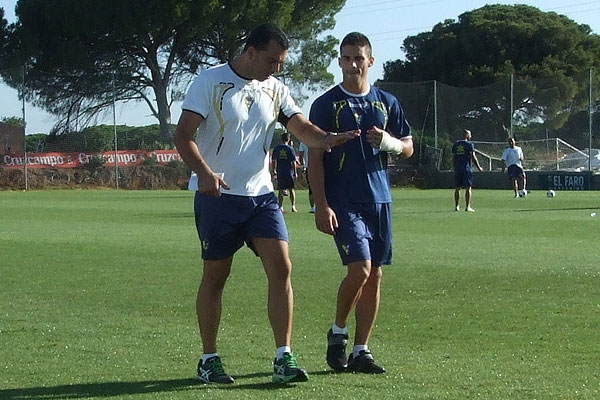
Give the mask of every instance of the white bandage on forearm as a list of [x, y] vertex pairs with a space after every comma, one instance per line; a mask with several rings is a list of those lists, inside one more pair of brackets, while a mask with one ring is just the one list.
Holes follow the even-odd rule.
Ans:
[[401, 154], [404, 146], [401, 140], [392, 136], [385, 131], [383, 131], [382, 140], [380, 144], [380, 150], [390, 152], [397, 154]]

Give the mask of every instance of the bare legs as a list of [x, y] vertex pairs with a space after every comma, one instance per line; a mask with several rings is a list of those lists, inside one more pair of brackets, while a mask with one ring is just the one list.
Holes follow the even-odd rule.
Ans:
[[262, 261], [268, 280], [268, 311], [269, 319], [274, 335], [276, 347], [289, 346], [291, 342], [292, 323], [293, 311], [293, 292], [291, 282], [291, 271], [292, 267], [288, 251], [288, 243], [284, 241], [272, 239], [254, 239], [253, 243]]
[[[520, 187], [524, 190], [526, 190], [526, 177], [524, 174], [513, 179], [513, 188], [515, 195], [515, 197], [518, 197], [519, 186]], [[518, 185], [521, 184], [520, 186]]]
[[[465, 195], [466, 207], [469, 208], [471, 207], [472, 187], [466, 187], [465, 190]], [[455, 208], [456, 210], [459, 205], [460, 195], [460, 191], [461, 187], [455, 189], [454, 196], [455, 204]]]
[[292, 211], [295, 212], [296, 210], [296, 200], [295, 191], [293, 188], [289, 190], [289, 194], [292, 207]]
[[[291, 205], [292, 207], [292, 211], [296, 210], [296, 200], [295, 191], [292, 187], [292, 189], [287, 189], [289, 194]], [[283, 210], [283, 204], [284, 190], [279, 190], [278, 193], [278, 203], [281, 209]]]
[[[291, 262], [289, 258], [287, 242], [273, 239], [254, 239], [253, 243], [262, 261], [268, 280], [268, 314], [277, 347], [290, 345], [291, 338], [293, 307], [293, 293], [291, 283]], [[198, 292], [196, 306], [199, 326], [203, 347], [203, 353], [208, 354], [217, 352], [217, 335], [221, 317], [223, 288], [230, 273], [233, 257], [224, 260], [210, 261], [205, 261], [202, 279]]]
[[467, 209], [471, 208], [471, 201], [472, 193], [472, 189], [471, 187], [467, 187], [465, 190], [465, 195], [466, 205]]
[[372, 268], [369, 260], [365, 260], [349, 264], [347, 276], [342, 280], [338, 292], [336, 316], [336, 325], [340, 327], [346, 327], [348, 319], [352, 309], [356, 307], [355, 313], [356, 323], [356, 331], [354, 343], [367, 345], [376, 319], [379, 307], [380, 291], [380, 286], [382, 273], [381, 268]]
[[221, 318], [222, 300], [223, 289], [231, 268], [233, 257], [231, 257], [223, 260], [213, 261], [205, 260], [204, 265], [203, 276], [198, 290], [196, 306], [199, 327], [201, 335], [204, 354], [217, 353], [217, 334]]

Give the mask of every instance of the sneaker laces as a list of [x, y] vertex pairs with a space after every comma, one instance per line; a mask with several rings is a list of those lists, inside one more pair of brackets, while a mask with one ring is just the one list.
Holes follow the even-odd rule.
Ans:
[[282, 359], [282, 363], [289, 367], [290, 368], [298, 368], [297, 362], [297, 358], [296, 354], [292, 353], [284, 353]]
[[207, 362], [206, 365], [211, 372], [216, 375], [226, 375], [224, 370], [224, 366], [220, 359], [215, 360], [210, 362]]

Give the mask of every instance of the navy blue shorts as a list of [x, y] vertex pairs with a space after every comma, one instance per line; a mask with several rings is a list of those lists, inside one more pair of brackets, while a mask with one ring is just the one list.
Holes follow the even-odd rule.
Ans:
[[468, 188], [473, 186], [473, 175], [472, 171], [465, 171], [461, 172], [455, 172], [455, 187], [458, 188]]
[[288, 241], [288, 233], [284, 218], [274, 193], [270, 193], [256, 197], [231, 195], [223, 194], [219, 197], [208, 196], [197, 191], [195, 197], [194, 207], [197, 232], [202, 245], [202, 259], [207, 260], [221, 260], [231, 256], [246, 243], [257, 254], [252, 244], [252, 238], [264, 238]]
[[509, 179], [517, 179], [518, 177], [525, 176], [525, 173], [523, 169], [517, 165], [513, 164], [508, 167], [507, 171], [508, 173]]
[[289, 173], [280, 174], [278, 171], [277, 178], [277, 186], [278, 190], [294, 189], [295, 187], [295, 181], [293, 176]]
[[392, 230], [391, 203], [375, 204], [351, 203], [339, 205], [331, 205], [337, 217], [338, 225], [334, 239], [343, 264], [348, 265], [349, 263], [366, 260], [370, 260], [373, 267], [392, 264]]

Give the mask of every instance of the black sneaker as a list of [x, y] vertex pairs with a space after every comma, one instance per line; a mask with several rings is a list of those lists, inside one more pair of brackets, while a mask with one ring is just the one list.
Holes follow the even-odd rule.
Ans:
[[298, 367], [296, 359], [298, 357], [293, 353], [284, 353], [283, 357], [279, 360], [275, 359], [274, 362], [273, 382], [281, 383], [296, 382], [308, 381], [308, 375], [306, 371]]
[[359, 356], [353, 359], [353, 354], [351, 354], [348, 363], [348, 370], [352, 372], [364, 373], [369, 374], [381, 374], [386, 372], [384, 368], [379, 366], [375, 364], [374, 359], [371, 353], [367, 350], [368, 351], [360, 351]]
[[229, 384], [234, 383], [234, 379], [231, 376], [227, 375], [224, 371], [223, 365], [219, 356], [215, 356], [210, 358], [203, 363], [202, 364], [202, 360], [199, 361], [197, 369], [197, 379], [205, 383], [218, 383]]
[[348, 341], [348, 334], [333, 334], [332, 329], [327, 332], [327, 337], [328, 343], [326, 359], [329, 366], [334, 370], [338, 372], [342, 372], [346, 370], [348, 362], [348, 359], [346, 355], [346, 348]]

